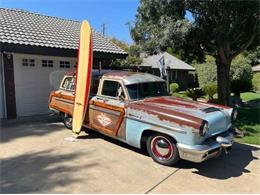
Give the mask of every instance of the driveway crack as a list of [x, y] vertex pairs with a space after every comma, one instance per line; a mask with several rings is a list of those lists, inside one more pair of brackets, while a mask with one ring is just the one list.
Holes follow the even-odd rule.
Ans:
[[181, 169], [179, 168], [175, 170], [170, 174], [164, 178], [152, 187], [148, 190], [144, 193], [147, 194], [149, 193], [157, 187], [166, 180], [178, 171]]

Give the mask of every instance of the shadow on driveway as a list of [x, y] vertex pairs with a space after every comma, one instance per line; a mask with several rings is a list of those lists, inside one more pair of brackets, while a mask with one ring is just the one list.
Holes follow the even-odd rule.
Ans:
[[[182, 169], [196, 169], [198, 170], [192, 171], [194, 174], [198, 174], [209, 178], [220, 179], [222, 180], [227, 179], [234, 177], [238, 177], [245, 173], [251, 172], [245, 168], [254, 160], [260, 161], [257, 156], [256, 158], [253, 154], [254, 150], [256, 152], [260, 150], [260, 148], [249, 145], [238, 143], [234, 143], [232, 151], [226, 155], [223, 153], [220, 157], [211, 159], [201, 163], [195, 163], [183, 160], [182, 160], [174, 167]], [[138, 149], [121, 142], [108, 137], [96, 132], [89, 130], [87, 130], [88, 135], [80, 136], [79, 139], [94, 139], [101, 138], [112, 143], [131, 150], [144, 155], [148, 156], [148, 155], [145, 149]]]
[[194, 163], [186, 161], [181, 161], [178, 166], [179, 168], [184, 169], [194, 169], [192, 168], [198, 169], [192, 172], [209, 178], [220, 179], [222, 180], [227, 179], [234, 177], [238, 177], [245, 173], [249, 173], [251, 172], [245, 168], [254, 160], [260, 161], [259, 160], [259, 159], [253, 155], [253, 151], [259, 151], [259, 148], [252, 146], [239, 143], [234, 143], [232, 151], [228, 154], [227, 155], [223, 154], [218, 158], [208, 159], [210, 160], [200, 163]]
[[[83, 155], [88, 155], [90, 154], [85, 152], [83, 153], [57, 154], [52, 153], [54, 150], [44, 150], [46, 151], [25, 154], [15, 157], [2, 160], [1, 165], [0, 189], [0, 193], [46, 193], [50, 192], [55, 188], [61, 188], [66, 186], [68, 189], [71, 184], [81, 182], [80, 179], [74, 179], [72, 173], [77, 172], [84, 169], [84, 170], [89, 169], [96, 166], [100, 166], [98, 162], [97, 163], [93, 163], [77, 165], [76, 163], [71, 163], [69, 162], [78, 158]], [[88, 180], [93, 179], [92, 175], [88, 175]]]
[[77, 138], [78, 139], [82, 140], [87, 139], [102, 139], [111, 143], [115, 144], [119, 146], [133, 151], [141, 154], [147, 156], [149, 156], [145, 148], [140, 149], [127, 144], [118, 140], [112, 138], [108, 136], [102, 134], [96, 131], [89, 129], [84, 128], [84, 129], [86, 133], [85, 135], [82, 135]]
[[2, 143], [10, 141], [14, 139], [20, 138], [28, 136], [43, 136], [47, 134], [51, 133], [64, 129], [64, 126], [59, 116], [55, 116], [41, 115], [43, 116], [27, 117], [17, 119], [1, 121], [0, 135], [0, 139]]

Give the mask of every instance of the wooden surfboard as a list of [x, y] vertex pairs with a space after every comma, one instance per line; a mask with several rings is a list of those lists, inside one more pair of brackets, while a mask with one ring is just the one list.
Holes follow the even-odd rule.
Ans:
[[76, 84], [75, 97], [73, 115], [72, 130], [75, 137], [80, 133], [84, 120], [86, 112], [89, 99], [89, 95], [91, 82], [92, 62], [92, 36], [91, 29], [89, 23], [85, 20], [84, 20], [81, 25], [80, 34], [80, 39], [78, 53], [77, 73], [76, 80]]

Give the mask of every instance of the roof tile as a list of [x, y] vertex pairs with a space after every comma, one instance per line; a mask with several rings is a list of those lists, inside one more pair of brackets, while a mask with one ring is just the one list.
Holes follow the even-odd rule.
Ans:
[[[25, 44], [39, 46], [59, 48], [73, 49], [77, 49], [79, 40], [80, 28], [80, 22], [76, 21], [70, 20], [33, 13], [21, 10], [2, 8], [0, 8], [0, 42], [5, 43]], [[126, 54], [126, 52], [117, 46], [112, 43], [110, 39], [104, 36], [92, 29], [93, 35], [93, 50], [101, 52], [121, 54]]]

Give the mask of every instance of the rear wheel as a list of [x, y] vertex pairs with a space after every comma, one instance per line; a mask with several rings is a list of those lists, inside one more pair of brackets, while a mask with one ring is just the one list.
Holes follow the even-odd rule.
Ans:
[[175, 142], [170, 136], [162, 134], [157, 134], [157, 133], [148, 137], [146, 145], [147, 145], [147, 150], [151, 158], [158, 163], [163, 164], [161, 165], [171, 166], [175, 164], [179, 161], [179, 154], [177, 146], [176, 146]]
[[61, 115], [62, 119], [63, 123], [64, 123], [65, 127], [71, 130], [72, 130], [72, 116], [71, 116], [67, 114], [62, 113], [64, 114]]

